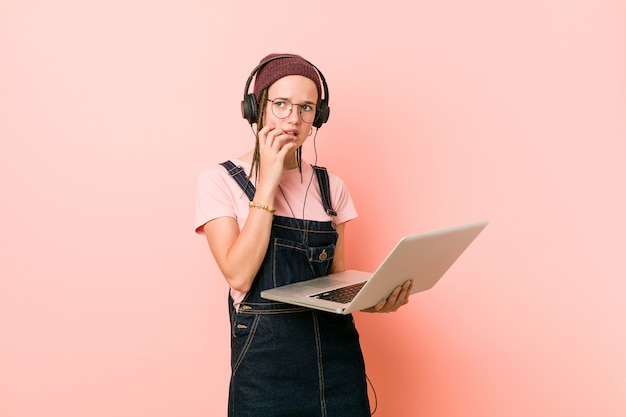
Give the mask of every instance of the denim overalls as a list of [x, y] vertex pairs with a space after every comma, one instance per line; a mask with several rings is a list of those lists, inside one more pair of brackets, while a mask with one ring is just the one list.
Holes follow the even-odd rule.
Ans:
[[[231, 377], [229, 395], [229, 417], [370, 417], [364, 364], [357, 331], [352, 316], [327, 313], [263, 299], [259, 294], [263, 290], [328, 274], [332, 264], [337, 236], [333, 222], [311, 221], [280, 216], [274, 216], [268, 249], [250, 290], [236, 312], [230, 295], [229, 302], [231, 330]], [[227, 160], [223, 165], [252, 201], [255, 190], [242, 168]], [[327, 172], [323, 168], [315, 167], [325, 210], [331, 215], [336, 215], [331, 206]]]

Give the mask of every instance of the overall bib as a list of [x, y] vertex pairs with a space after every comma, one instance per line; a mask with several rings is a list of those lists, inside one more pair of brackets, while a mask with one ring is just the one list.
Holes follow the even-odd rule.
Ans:
[[[339, 315], [267, 300], [259, 297], [262, 290], [330, 274], [337, 238], [334, 222], [311, 221], [280, 216], [274, 216], [268, 250], [251, 288], [236, 312], [230, 295], [229, 302], [231, 333], [231, 377], [229, 393], [229, 417], [370, 417], [364, 362], [352, 315]], [[251, 201], [255, 191], [242, 168], [228, 161], [222, 164], [241, 187]], [[331, 215], [337, 214], [331, 208], [328, 177], [324, 168], [315, 167], [325, 210]]]

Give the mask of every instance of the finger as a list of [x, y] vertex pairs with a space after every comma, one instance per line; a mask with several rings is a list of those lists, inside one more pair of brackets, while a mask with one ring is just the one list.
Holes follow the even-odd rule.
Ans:
[[259, 138], [267, 138], [268, 134], [272, 131], [276, 129], [277, 128], [273, 125], [266, 125], [268, 126], [264, 126], [258, 133]]
[[272, 128], [267, 131], [266, 136], [266, 144], [271, 147], [275, 145], [276, 143], [277, 138], [283, 133], [281, 129], [277, 128]]
[[285, 156], [289, 153], [294, 151], [297, 147], [296, 143], [290, 142], [284, 143], [281, 139], [280, 146], [278, 152], [284, 156]]
[[293, 137], [285, 132], [281, 129], [275, 129], [275, 130], [268, 132], [267, 141], [267, 145], [273, 149], [278, 152], [286, 148], [286, 151], [291, 151], [295, 149], [296, 145], [293, 140]]
[[[387, 307], [392, 311], [397, 311], [399, 308], [408, 303], [408, 301], [410, 294], [410, 289], [413, 281], [407, 281], [401, 286], [396, 288], [396, 290], [392, 295], [397, 291], [398, 292], [396, 297], [392, 304]], [[390, 302], [392, 301], [388, 297], [388, 301]]]
[[387, 302], [390, 306], [391, 305], [395, 304], [402, 290], [402, 288], [403, 287], [399, 286], [394, 289], [394, 290], [387, 298]]
[[402, 291], [399, 297], [403, 300], [403, 304], [409, 303], [408, 302], [410, 294], [411, 296], [411, 291], [413, 286], [413, 282], [414, 281], [410, 280], [403, 285], [402, 290]]
[[384, 299], [380, 301], [374, 306], [374, 310], [378, 312], [384, 311], [383, 310], [384, 308], [387, 303], [388, 302]]
[[283, 133], [281, 129], [278, 128], [273, 125], [269, 125], [264, 127], [260, 130], [258, 135], [261, 146], [265, 145], [269, 147], [273, 146], [276, 138]]

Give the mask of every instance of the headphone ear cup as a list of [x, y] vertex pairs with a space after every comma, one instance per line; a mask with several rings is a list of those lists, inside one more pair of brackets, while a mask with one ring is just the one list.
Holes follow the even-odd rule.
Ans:
[[258, 116], [258, 105], [256, 100], [256, 96], [253, 94], [247, 94], [244, 98], [241, 103], [241, 109], [243, 118], [247, 120], [251, 124], [256, 123]]
[[319, 128], [325, 123], [329, 120], [330, 109], [325, 100], [323, 100], [320, 104], [317, 109], [316, 116], [314, 122], [312, 123], [314, 127]]

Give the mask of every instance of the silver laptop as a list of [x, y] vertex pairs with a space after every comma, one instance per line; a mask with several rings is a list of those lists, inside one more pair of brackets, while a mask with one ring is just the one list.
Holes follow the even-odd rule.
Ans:
[[352, 270], [335, 273], [326, 276], [262, 291], [261, 296], [267, 299], [340, 314], [347, 314], [373, 306], [386, 297], [397, 287], [410, 279], [414, 279], [411, 294], [431, 289], [484, 228], [488, 222], [482, 221], [474, 223], [403, 237], [379, 266], [374, 273]]

